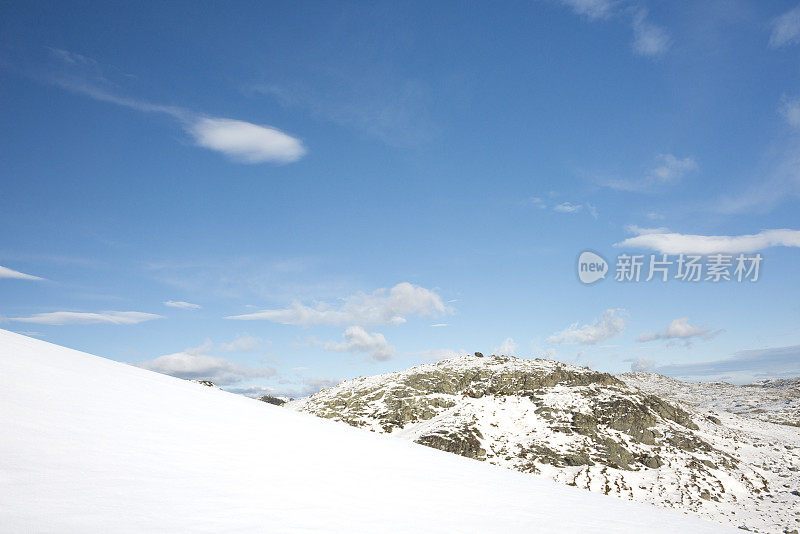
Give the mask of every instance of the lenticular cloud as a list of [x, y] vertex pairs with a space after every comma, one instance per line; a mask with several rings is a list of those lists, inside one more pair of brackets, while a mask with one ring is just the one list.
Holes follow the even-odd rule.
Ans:
[[240, 120], [221, 118], [206, 118], [198, 119], [190, 124], [187, 129], [199, 146], [221, 152], [235, 160], [247, 163], [258, 163], [267, 162], [288, 163], [297, 161], [305, 154], [306, 150], [301, 141], [284, 133], [277, 129], [266, 126], [261, 126]]

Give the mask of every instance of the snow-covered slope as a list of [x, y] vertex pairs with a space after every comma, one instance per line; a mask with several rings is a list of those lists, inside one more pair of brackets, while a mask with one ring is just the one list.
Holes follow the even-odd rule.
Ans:
[[689, 405], [679, 405], [627, 384], [614, 376], [549, 360], [492, 356], [482, 357], [477, 354], [414, 367], [404, 371], [348, 381], [311, 396], [286, 404], [289, 408], [412, 441], [518, 471], [539, 474], [571, 486], [688, 512], [733, 526], [740, 526], [761, 532], [782, 533], [800, 527], [800, 434], [795, 428], [745, 419], [727, 413], [714, 417]]
[[0, 330], [0, 531], [7, 532], [455, 532], [720, 532], [720, 526], [676, 513], [558, 485], [544, 478], [513, 472], [404, 441], [373, 434], [264, 403]]

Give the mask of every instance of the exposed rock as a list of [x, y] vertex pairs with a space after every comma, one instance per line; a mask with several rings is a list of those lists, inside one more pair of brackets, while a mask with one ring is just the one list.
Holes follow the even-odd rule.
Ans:
[[189, 380], [192, 382], [199, 384], [203, 386], [219, 389], [222, 389], [217, 386], [212, 381], [206, 380]]
[[284, 399], [270, 395], [265, 395], [259, 398], [260, 401], [275, 405], [280, 406], [284, 405], [287, 401]]
[[457, 432], [436, 431], [419, 437], [415, 441], [423, 445], [475, 459], [482, 460], [486, 460], [486, 450], [482, 448], [481, 443], [482, 435], [475, 427], [464, 426]]

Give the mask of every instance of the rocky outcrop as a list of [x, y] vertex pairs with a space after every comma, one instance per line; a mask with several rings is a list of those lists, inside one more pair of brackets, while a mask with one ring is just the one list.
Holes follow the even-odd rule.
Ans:
[[284, 405], [287, 401], [284, 399], [270, 395], [266, 395], [259, 397], [260, 401], [275, 405], [280, 406]]
[[449, 432], [441, 430], [432, 432], [421, 436], [415, 440], [416, 442], [430, 447], [457, 454], [474, 459], [482, 460], [486, 460], [486, 451], [481, 445], [482, 435], [476, 428], [464, 425], [458, 432]]
[[207, 380], [189, 380], [192, 382], [196, 383], [200, 385], [217, 389], [221, 389], [215, 384], [211, 381]]

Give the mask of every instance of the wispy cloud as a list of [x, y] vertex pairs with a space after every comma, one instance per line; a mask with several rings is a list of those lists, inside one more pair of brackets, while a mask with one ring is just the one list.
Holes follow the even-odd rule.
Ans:
[[650, 178], [657, 183], [670, 185], [678, 182], [685, 174], [698, 168], [697, 164], [693, 158], [687, 157], [682, 159], [678, 158], [671, 154], [660, 154], [656, 157], [660, 164], [652, 170], [648, 176]]
[[769, 46], [773, 48], [778, 48], [789, 45], [797, 44], [800, 40], [800, 5], [776, 17], [772, 22], [772, 30], [769, 41]]
[[792, 134], [777, 143], [768, 151], [764, 161], [754, 173], [756, 177], [743, 189], [725, 194], [713, 202], [709, 208], [716, 212], [726, 214], [739, 214], [766, 213], [786, 201], [800, 199], [800, 137], [800, 98], [783, 95], [778, 106], [778, 112], [793, 130]]
[[571, 8], [577, 15], [585, 16], [590, 19], [601, 19], [608, 18], [612, 13], [615, 6], [618, 2], [610, 0], [560, 0], [561, 3]]
[[670, 45], [670, 38], [665, 29], [653, 24], [647, 20], [647, 11], [643, 9], [639, 9], [633, 17], [632, 26], [634, 34], [633, 49], [636, 54], [653, 57], [663, 55], [668, 49]]
[[171, 300], [163, 302], [165, 306], [170, 307], [181, 309], [190, 310], [198, 310], [202, 308], [200, 305], [183, 301], [176, 301]]
[[169, 116], [179, 121], [184, 129], [193, 139], [196, 145], [219, 152], [238, 162], [247, 163], [261, 163], [265, 162], [288, 163], [298, 160], [307, 152], [301, 141], [271, 126], [259, 125], [235, 119], [211, 117], [196, 113], [181, 107], [160, 105], [115, 94], [102, 76], [99, 64], [90, 58], [63, 50], [51, 49], [52, 55], [63, 67], [49, 74], [49, 81], [65, 89], [94, 99], [143, 112], [156, 113]]
[[800, 375], [800, 345], [791, 346], [739, 351], [729, 358], [704, 362], [666, 365], [653, 369], [661, 374], [685, 380], [724, 380], [739, 383], [747, 383], [764, 378], [788, 377]]
[[[350, 278], [331, 275], [329, 271], [314, 270], [319, 266], [319, 259], [313, 256], [303, 257], [239, 256], [221, 256], [212, 254], [201, 257], [178, 261], [168, 259], [146, 263], [144, 267], [149, 275], [161, 283], [170, 286], [183, 295], [193, 294], [206, 298], [218, 298], [242, 300], [246, 299], [288, 300], [295, 298], [334, 297], [351, 288]], [[250, 308], [258, 308], [253, 305], [246, 305]], [[301, 280], [314, 280], [309, 283]]]
[[32, 315], [28, 317], [21, 317], [9, 318], [13, 321], [49, 325], [86, 324], [103, 324], [130, 325], [161, 318], [163, 317], [156, 314], [132, 311], [107, 311], [95, 313], [83, 312], [58, 311], [58, 312], [41, 313]]
[[547, 208], [547, 204], [546, 203], [542, 198], [538, 197], [531, 197], [528, 201], [529, 204], [536, 207], [541, 209], [545, 209]]
[[779, 111], [789, 125], [800, 129], [800, 98], [793, 98], [783, 97], [779, 107]]
[[265, 310], [254, 313], [226, 317], [238, 320], [266, 320], [283, 324], [306, 326], [321, 324], [334, 325], [356, 325], [401, 324], [406, 322], [406, 316], [417, 316], [434, 317], [447, 313], [448, 309], [436, 292], [404, 281], [389, 289], [379, 289], [369, 294], [361, 293], [347, 297], [341, 305], [336, 307], [323, 303], [312, 306], [295, 303], [290, 308]]
[[553, 207], [554, 211], [562, 213], [576, 213], [582, 210], [583, 206], [579, 204], [575, 204], [568, 201], [559, 204]]
[[343, 334], [343, 342], [326, 342], [323, 348], [328, 351], [356, 353], [365, 353], [372, 359], [379, 361], [385, 361], [394, 357], [395, 353], [395, 349], [388, 343], [383, 335], [379, 333], [370, 333], [358, 326], [351, 326]]
[[554, 334], [546, 339], [547, 343], [562, 344], [580, 344], [593, 345], [597, 343], [611, 338], [623, 332], [627, 323], [627, 311], [620, 309], [608, 309], [603, 314], [601, 318], [595, 320], [593, 323], [580, 326], [577, 322], [571, 325], [567, 328]]
[[665, 29], [649, 21], [647, 9], [641, 8], [632, 8], [625, 1], [602, 0], [557, 0], [562, 4], [568, 6], [575, 13], [592, 21], [616, 18], [629, 19], [633, 35], [632, 50], [638, 55], [650, 57], [660, 56], [667, 52], [671, 44], [671, 38]]
[[36, 276], [16, 271], [6, 267], [0, 266], [0, 279], [5, 278], [13, 279], [30, 280], [44, 280], [43, 278]]
[[440, 129], [431, 118], [432, 103], [428, 82], [397, 78], [378, 66], [374, 67], [381, 75], [374, 75], [367, 71], [346, 72], [341, 70], [334, 71], [314, 72], [319, 78], [318, 85], [322, 90], [306, 83], [286, 82], [273, 82], [255, 85], [249, 88], [250, 92], [268, 97], [288, 108], [302, 109], [317, 118], [340, 125], [393, 146], [412, 147], [427, 143], [436, 138]]
[[549, 205], [540, 197], [530, 197], [525, 203], [543, 210], [545, 210], [549, 208], [558, 213], [575, 214], [582, 212], [585, 209], [594, 219], [598, 218], [599, 213], [595, 205], [588, 203], [583, 204], [570, 201], [565, 201], [556, 203]]
[[648, 342], [657, 340], [676, 341], [683, 341], [687, 346], [695, 339], [710, 339], [720, 333], [722, 330], [713, 331], [709, 328], [689, 324], [689, 317], [682, 317], [674, 320], [664, 329], [657, 332], [645, 332], [638, 336], [637, 341], [642, 342]]
[[783, 229], [765, 230], [756, 234], [733, 236], [710, 236], [660, 232], [665, 229], [648, 230], [633, 227], [641, 234], [627, 239], [613, 245], [620, 248], [631, 248], [655, 250], [664, 254], [697, 254], [704, 255], [718, 253], [734, 254], [739, 253], [753, 253], [772, 247], [782, 246], [787, 247], [800, 247], [800, 230]]
[[494, 354], [511, 356], [516, 355], [519, 346], [512, 338], [508, 337], [497, 347], [494, 350]]
[[233, 341], [226, 343], [221, 343], [218, 345], [219, 349], [225, 352], [250, 352], [255, 350], [263, 344], [263, 340], [257, 337], [246, 334], [243, 334], [236, 337]]
[[769, 161], [763, 170], [758, 172], [759, 176], [751, 181], [749, 186], [739, 191], [725, 195], [713, 201], [709, 207], [713, 211], [724, 214], [742, 214], [767, 213], [784, 202], [797, 199], [800, 195], [800, 143], [793, 139], [787, 146], [777, 150], [768, 157]]
[[656, 159], [656, 165], [645, 173], [643, 177], [638, 179], [615, 179], [602, 181], [601, 185], [617, 190], [630, 191], [649, 191], [660, 187], [674, 185], [680, 182], [685, 175], [698, 169], [698, 165], [692, 157], [679, 158], [671, 154], [657, 154]]
[[142, 368], [180, 378], [188, 379], [209, 380], [220, 386], [235, 384], [239, 383], [246, 379], [276, 376], [276, 370], [270, 367], [257, 368], [238, 364], [227, 359], [209, 355], [206, 353], [213, 349], [213, 343], [207, 341], [198, 347], [189, 348], [181, 352], [161, 356], [138, 364]]

